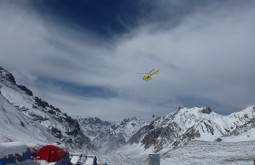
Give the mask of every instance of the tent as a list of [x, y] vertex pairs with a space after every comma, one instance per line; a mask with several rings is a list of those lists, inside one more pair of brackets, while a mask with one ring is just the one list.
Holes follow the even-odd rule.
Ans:
[[42, 147], [37, 151], [36, 155], [36, 159], [40, 160], [44, 160], [48, 162], [56, 162], [62, 159], [67, 159], [69, 158], [69, 154], [68, 152], [63, 150], [63, 149], [58, 147], [58, 146], [51, 145], [47, 145]]
[[15, 164], [17, 162], [22, 162], [22, 161], [30, 159], [31, 155], [30, 148], [29, 150], [28, 146], [22, 143], [18, 142], [10, 142], [6, 143], [0, 143], [0, 164]]
[[86, 157], [86, 161], [84, 165], [94, 165], [94, 159], [96, 159], [96, 156], [94, 155], [87, 155]]
[[69, 159], [62, 159], [58, 161], [54, 164], [57, 165], [73, 165], [70, 161]]
[[71, 163], [75, 165], [76, 165], [77, 163], [78, 165], [81, 160], [82, 154], [80, 153], [70, 153], [71, 161]]

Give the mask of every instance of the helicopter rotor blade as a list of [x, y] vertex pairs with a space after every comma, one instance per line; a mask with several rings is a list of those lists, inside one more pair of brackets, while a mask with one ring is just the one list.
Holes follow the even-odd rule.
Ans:
[[153, 69], [149, 72], [147, 73], [150, 73], [154, 71], [154, 69]]
[[150, 72], [146, 73], [137, 73], [140, 74], [148, 74], [154, 71], [156, 69], [152, 69]]

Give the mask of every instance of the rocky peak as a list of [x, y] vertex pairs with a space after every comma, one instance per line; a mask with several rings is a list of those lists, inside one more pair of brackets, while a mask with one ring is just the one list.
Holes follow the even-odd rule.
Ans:
[[205, 107], [207, 108], [203, 108], [200, 112], [206, 114], [210, 114], [212, 111], [210, 107]]
[[18, 85], [13, 75], [7, 71], [0, 67], [0, 95], [10, 103], [16, 110], [20, 112], [20, 114], [25, 116], [30, 119], [27, 121], [32, 121], [38, 123], [43, 129], [47, 130], [49, 134], [51, 134], [57, 138], [68, 146], [72, 147], [73, 146], [80, 147], [83, 145], [93, 146], [90, 143], [90, 139], [84, 135], [82, 131], [80, 130], [80, 126], [77, 121], [72, 118], [65, 113], [62, 113], [59, 108], [54, 107], [47, 102], [38, 97], [33, 96], [33, 92], [23, 85]]
[[137, 117], [135, 117], [131, 118], [123, 119], [122, 121], [112, 124], [111, 127], [113, 130], [120, 129], [126, 129], [128, 127], [141, 127], [141, 126], [146, 124], [142, 119]]
[[0, 68], [0, 76], [1, 82], [2, 82], [6, 85], [14, 85], [14, 86], [19, 88], [20, 90], [25, 92], [27, 95], [32, 96], [33, 96], [33, 95], [32, 91], [25, 86], [24, 85], [20, 85], [16, 84], [16, 81], [13, 75], [12, 74], [1, 67]]
[[100, 118], [96, 117], [85, 117], [87, 118], [78, 117], [77, 120], [81, 125], [92, 125], [103, 126], [107, 126], [111, 124], [111, 123], [106, 121], [102, 121]]
[[101, 121], [99, 118], [93, 118], [89, 117], [91, 118], [84, 118], [86, 119], [79, 118], [77, 119], [81, 125], [81, 129], [84, 131], [85, 135], [89, 136], [92, 141], [92, 142], [97, 148], [103, 152], [106, 152], [110, 150], [115, 149], [124, 145], [125, 145], [132, 135], [135, 133], [142, 127], [147, 124], [140, 118], [136, 117], [124, 119], [122, 121], [115, 123], [111, 124], [108, 122]]
[[1, 67], [0, 68], [0, 78], [3, 79], [4, 79], [11, 83], [16, 84], [16, 81], [13, 75]]
[[254, 106], [251, 106], [239, 112], [233, 113], [228, 116], [223, 116], [216, 113], [212, 111], [210, 107], [206, 107], [198, 108], [200, 107], [189, 108], [181, 107], [176, 112], [172, 112], [165, 116], [157, 118], [148, 125], [143, 127], [132, 136], [129, 141], [130, 144], [142, 144], [146, 150], [146, 148], [153, 147], [155, 151], [159, 151], [165, 147], [174, 148], [188, 143], [193, 140], [214, 141], [222, 137], [229, 136], [235, 136], [248, 130], [255, 127], [255, 110]]

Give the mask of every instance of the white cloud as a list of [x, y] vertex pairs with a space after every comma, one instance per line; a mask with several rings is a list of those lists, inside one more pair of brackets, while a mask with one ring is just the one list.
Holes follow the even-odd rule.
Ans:
[[[178, 25], [168, 29], [152, 24], [140, 27], [125, 37], [118, 38], [115, 43], [102, 45], [102, 41], [85, 32], [81, 33], [83, 40], [75, 40], [72, 34], [76, 30], [62, 27], [51, 22], [43, 21], [35, 13], [26, 11], [22, 8], [12, 5], [1, 7], [0, 14], [0, 57], [1, 65], [13, 72], [19, 82], [27, 84], [39, 95], [54, 105], [58, 106], [68, 113], [96, 116], [111, 120], [140, 115], [148, 120], [151, 115], [151, 109], [157, 109], [156, 113], [161, 115], [170, 111], [180, 103], [180, 98], [200, 98], [226, 106], [233, 107], [237, 110], [255, 102], [255, 93], [253, 83], [254, 79], [255, 41], [254, 31], [255, 27], [254, 19], [255, 13], [254, 4], [239, 6], [220, 6], [192, 13], [184, 18]], [[96, 98], [86, 98], [64, 93], [59, 89], [53, 86], [49, 88], [45, 85], [44, 89], [38, 88], [35, 83], [39, 75], [82, 85], [95, 85], [107, 87], [118, 92], [119, 97], [110, 99]], [[150, 82], [143, 82], [138, 72], [146, 72], [153, 68], [161, 70]], [[89, 44], [90, 39], [94, 44]]]
[[[254, 89], [249, 82], [253, 79], [254, 75], [253, 71], [254, 67], [251, 62], [255, 58], [254, 54], [255, 50], [253, 45], [254, 41], [254, 22], [252, 21], [255, 14], [254, 7], [246, 7], [240, 8], [230, 8], [228, 12], [225, 12], [220, 9], [211, 13], [195, 13], [187, 17], [180, 25], [173, 29], [165, 30], [161, 30], [152, 34], [139, 31], [134, 39], [127, 41], [125, 45], [118, 51], [126, 50], [130, 54], [136, 54], [136, 62], [145, 67], [145, 63], [149, 66], [158, 64], [161, 71], [159, 85], [153, 86], [154, 94], [157, 98], [164, 98], [174, 96], [174, 98], [183, 97], [189, 97], [209, 99], [222, 104], [238, 108], [245, 106], [254, 101], [253, 97]], [[142, 54], [149, 55], [146, 60]], [[171, 66], [176, 66], [176, 69], [171, 69]]]

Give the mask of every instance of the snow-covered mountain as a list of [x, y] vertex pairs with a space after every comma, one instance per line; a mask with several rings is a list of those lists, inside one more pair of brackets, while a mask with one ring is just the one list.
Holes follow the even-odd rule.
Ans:
[[13, 75], [7, 71], [0, 67], [0, 135], [0, 142], [20, 141], [30, 143], [62, 143], [67, 146], [80, 147], [86, 146], [91, 148], [96, 147], [101, 150], [106, 151], [117, 148], [125, 144], [133, 134], [146, 124], [142, 119], [135, 117], [130, 119], [126, 119], [114, 124], [104, 121], [102, 121], [98, 118], [80, 118], [74, 119], [66, 114], [61, 112], [59, 108], [56, 108], [45, 101], [33, 95], [33, 92], [23, 85], [18, 85]]
[[108, 122], [102, 121], [98, 118], [94, 118], [88, 117], [90, 118], [78, 118], [79, 124], [81, 125], [81, 129], [83, 130], [85, 135], [89, 136], [92, 141], [92, 144], [96, 146], [100, 151], [106, 152], [120, 147], [126, 144], [133, 134], [134, 134], [141, 128], [147, 124], [140, 118], [136, 117], [135, 117], [127, 119], [123, 119], [122, 121], [115, 123], [112, 124]]
[[81, 128], [85, 135], [89, 137], [91, 141], [92, 140], [93, 140], [103, 132], [111, 125], [111, 123], [106, 121], [102, 121], [102, 120], [96, 117], [88, 117], [84, 118], [80, 117], [77, 117], [76, 119], [80, 125]]
[[[128, 143], [132, 145], [134, 144], [138, 144], [142, 146], [146, 149], [151, 148], [157, 152], [163, 150], [163, 149], [168, 150], [188, 143], [193, 140], [212, 141], [226, 141], [233, 138], [238, 135], [243, 133], [255, 127], [255, 107], [251, 106], [239, 112], [230, 114], [229, 116], [224, 116], [220, 115], [213, 111], [209, 107], [197, 108], [199, 107], [189, 108], [179, 108], [179, 110], [162, 117], [159, 117], [149, 124], [140, 129], [140, 130], [131, 137]], [[250, 140], [255, 140], [254, 136], [250, 136]], [[238, 140], [242, 142], [242, 139]]]
[[55, 142], [65, 144], [65, 146], [76, 147], [80, 147], [84, 145], [91, 146], [90, 139], [83, 134], [77, 121], [72, 118], [65, 113], [63, 113], [58, 109], [39, 98], [33, 95], [32, 91], [26, 87], [22, 85], [17, 84], [13, 75], [7, 71], [0, 67], [0, 142], [20, 141], [24, 142], [37, 143], [53, 143]]
[[111, 123], [103, 121], [96, 117], [92, 118], [80, 118], [74, 119], [48, 103], [33, 95], [33, 92], [23, 85], [18, 85], [15, 80], [12, 74], [0, 67], [0, 142], [22, 141], [28, 143], [61, 143], [67, 146], [80, 148], [93, 147], [105, 152], [131, 145], [134, 148], [155, 152], [166, 153], [170, 150], [188, 143], [194, 140], [224, 142], [235, 142], [255, 140], [255, 107], [251, 106], [239, 112], [233, 113], [227, 116], [223, 116], [213, 111], [208, 107], [198, 107], [190, 108], [180, 107], [177, 111], [169, 113], [168, 115], [157, 118], [148, 125], [141, 119], [137, 117], [125, 119], [117, 123]]
[[32, 119], [24, 115], [14, 107], [1, 95], [0, 96], [0, 138], [1, 142], [21, 141], [26, 142], [32, 143], [45, 142], [47, 143], [52, 142], [59, 142], [59, 139], [49, 133], [49, 131], [42, 126], [37, 122], [36, 122]]

